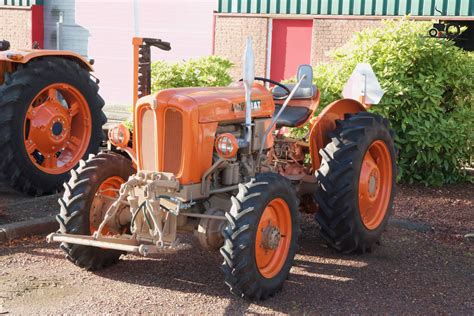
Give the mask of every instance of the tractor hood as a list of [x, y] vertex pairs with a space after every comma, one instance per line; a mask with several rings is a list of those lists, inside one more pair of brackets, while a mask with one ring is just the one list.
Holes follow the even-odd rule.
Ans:
[[[176, 108], [189, 113], [197, 113], [199, 123], [203, 123], [233, 121], [245, 120], [245, 91], [242, 83], [238, 83], [231, 87], [191, 88], [180, 88], [163, 90], [157, 93], [154, 97], [156, 103], [158, 107], [165, 106]], [[271, 94], [266, 88], [259, 84], [254, 84], [252, 88], [252, 116], [257, 117], [271, 117], [274, 111], [274, 102]]]

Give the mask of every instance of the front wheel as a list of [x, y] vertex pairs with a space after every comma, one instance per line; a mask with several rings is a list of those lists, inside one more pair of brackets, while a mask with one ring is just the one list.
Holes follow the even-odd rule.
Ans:
[[287, 278], [296, 252], [299, 227], [299, 219], [298, 206], [296, 194], [289, 180], [277, 174], [258, 174], [251, 182], [239, 186], [239, 192], [237, 196], [232, 198], [232, 208], [226, 215], [229, 222], [224, 231], [225, 242], [221, 250], [224, 260], [222, 267], [225, 275], [225, 282], [230, 287], [230, 291], [237, 296], [252, 299], [265, 299], [279, 291]]
[[[64, 234], [85, 235], [92, 235], [98, 228], [110, 206], [119, 195], [118, 191], [123, 183], [133, 174], [133, 168], [130, 160], [118, 154], [102, 152], [95, 156], [91, 155], [86, 161], [82, 161], [77, 169], [72, 171], [72, 178], [64, 184], [65, 190], [63, 196], [59, 199], [60, 213], [56, 218], [60, 226], [60, 232]], [[62, 243], [60, 247], [66, 253], [66, 257], [77, 266], [90, 270], [99, 270], [117, 262], [122, 252], [81, 245]], [[102, 232], [104, 235], [121, 233], [127, 227], [111, 227], [107, 225]]]
[[322, 158], [320, 169], [316, 173], [319, 186], [314, 198], [320, 207], [320, 211], [316, 214], [316, 219], [321, 227], [321, 236], [330, 246], [345, 253], [370, 251], [375, 243], [378, 242], [391, 214], [395, 188], [396, 165], [395, 160], [396, 155], [393, 137], [393, 132], [389, 128], [388, 120], [376, 114], [364, 112], [354, 114], [347, 114], [344, 120], [336, 120], [336, 129], [328, 135], [332, 141], [324, 148], [319, 151]]

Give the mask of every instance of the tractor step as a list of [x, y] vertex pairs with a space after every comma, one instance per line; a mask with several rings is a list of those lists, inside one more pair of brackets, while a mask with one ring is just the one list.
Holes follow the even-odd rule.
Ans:
[[172, 250], [178, 250], [179, 246], [175, 243], [169, 245], [165, 244], [159, 247], [152, 244], [143, 244], [134, 239], [130, 239], [132, 235], [123, 235], [120, 237], [111, 237], [101, 236], [96, 239], [94, 236], [84, 235], [76, 235], [56, 233], [52, 233], [47, 236], [47, 243], [56, 242], [64, 242], [70, 244], [74, 244], [122, 251], [139, 254], [145, 256], [155, 253], [160, 253]]

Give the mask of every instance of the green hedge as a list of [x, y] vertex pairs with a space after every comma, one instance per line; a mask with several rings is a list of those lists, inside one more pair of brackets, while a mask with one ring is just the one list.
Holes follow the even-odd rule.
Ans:
[[397, 134], [396, 143], [400, 150], [398, 162], [399, 170], [399, 180], [406, 182], [421, 182], [427, 185], [439, 185], [472, 179], [467, 176], [462, 167], [468, 164], [473, 155], [474, 97], [474, 54], [465, 52], [458, 48], [450, 41], [426, 37], [430, 23], [414, 22], [405, 19], [401, 21], [386, 21], [383, 28], [370, 29], [360, 32], [347, 44], [333, 53], [333, 62], [315, 67], [315, 82], [321, 91], [323, 107], [340, 97], [344, 85], [357, 63], [365, 62], [371, 64], [385, 92], [381, 103], [372, 107], [372, 111], [389, 118], [393, 128]]
[[226, 59], [218, 56], [208, 56], [197, 59], [193, 59], [177, 63], [170, 63], [162, 61], [152, 62], [152, 91], [156, 92], [163, 89], [181, 87], [199, 87], [222, 86], [226, 86], [230, 84], [232, 80], [229, 71], [233, 64]]

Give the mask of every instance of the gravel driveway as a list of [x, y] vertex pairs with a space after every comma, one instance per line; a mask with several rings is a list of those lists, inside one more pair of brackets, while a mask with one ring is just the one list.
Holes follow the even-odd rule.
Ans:
[[[127, 254], [117, 266], [96, 273], [86, 272], [69, 263], [56, 245], [47, 245], [42, 237], [35, 237], [0, 246], [0, 311], [16, 314], [34, 314], [159, 313], [202, 313], [211, 314], [272, 313], [313, 314], [317, 313], [358, 314], [416, 314], [474, 314], [474, 260], [473, 243], [460, 235], [470, 230], [474, 217], [471, 194], [453, 198], [454, 206], [449, 199], [444, 203], [423, 203], [422, 199], [433, 199], [430, 189], [418, 191], [408, 187], [401, 190], [395, 206], [397, 213], [410, 219], [413, 204], [423, 213], [416, 220], [423, 220], [432, 229], [424, 233], [391, 226], [383, 236], [382, 244], [371, 253], [363, 255], [341, 255], [323, 246], [318, 234], [318, 228], [310, 215], [304, 215], [300, 247], [289, 278], [280, 294], [264, 302], [251, 302], [236, 298], [229, 294], [219, 268], [222, 259], [217, 251], [210, 253], [200, 249], [194, 239], [183, 237], [188, 247], [175, 253], [170, 253], [144, 258]], [[462, 208], [464, 215], [455, 216], [458, 225], [447, 225], [445, 220], [431, 220], [424, 210], [432, 206], [440, 214], [448, 214]], [[449, 226], [449, 230], [441, 230], [445, 226]], [[473, 187], [467, 186], [467, 193]]]

